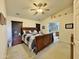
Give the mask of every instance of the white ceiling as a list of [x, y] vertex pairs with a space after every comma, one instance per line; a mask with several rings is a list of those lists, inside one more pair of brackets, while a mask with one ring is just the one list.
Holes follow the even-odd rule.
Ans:
[[[15, 16], [23, 18], [32, 19], [37, 20], [46, 18], [51, 15], [54, 14], [59, 11], [63, 9], [68, 7], [68, 6], [72, 5], [73, 0], [6, 0], [6, 2], [7, 14], [10, 16]], [[29, 10], [36, 7], [33, 5], [34, 2], [38, 4], [39, 2], [43, 3], [47, 3], [47, 5], [48, 6], [44, 7], [50, 9], [50, 11], [46, 11], [45, 14], [40, 14], [40, 13], [36, 15], [32, 15], [36, 12], [32, 11]], [[17, 16], [16, 13], [17, 13], [21, 14]]]

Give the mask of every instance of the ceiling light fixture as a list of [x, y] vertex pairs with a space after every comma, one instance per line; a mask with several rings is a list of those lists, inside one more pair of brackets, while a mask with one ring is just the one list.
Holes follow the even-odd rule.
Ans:
[[48, 6], [47, 5], [47, 3], [37, 3], [39, 4], [33, 3], [34, 6], [38, 8], [34, 9], [30, 9], [31, 11], [35, 11], [35, 12], [34, 16], [35, 15], [39, 13], [45, 14], [44, 13], [46, 12], [44, 11], [49, 11], [51, 9], [45, 9], [44, 7]]
[[37, 13], [38, 12], [42, 13], [44, 11], [41, 9], [37, 9]]

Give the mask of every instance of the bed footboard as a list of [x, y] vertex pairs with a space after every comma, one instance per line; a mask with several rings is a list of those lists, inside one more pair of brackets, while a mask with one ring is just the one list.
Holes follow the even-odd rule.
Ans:
[[53, 40], [53, 33], [51, 34], [47, 34], [40, 36], [35, 37], [35, 46], [36, 44], [35, 52], [36, 54], [43, 49], [53, 42], [54, 38]]

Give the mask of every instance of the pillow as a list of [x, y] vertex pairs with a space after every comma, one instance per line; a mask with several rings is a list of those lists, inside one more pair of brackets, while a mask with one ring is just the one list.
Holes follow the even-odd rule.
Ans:
[[33, 34], [37, 34], [38, 32], [35, 30], [34, 29]]
[[26, 34], [26, 31], [24, 29], [23, 34]]
[[30, 31], [29, 29], [29, 33], [32, 33], [31, 29]]
[[39, 31], [39, 34], [45, 34], [41, 31]]
[[23, 30], [23, 34], [28, 34], [30, 32], [27, 30]]

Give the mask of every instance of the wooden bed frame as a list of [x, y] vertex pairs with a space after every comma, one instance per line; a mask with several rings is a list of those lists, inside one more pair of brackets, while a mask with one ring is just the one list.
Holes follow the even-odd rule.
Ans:
[[[36, 47], [34, 51], [36, 54], [43, 49], [52, 43], [54, 39], [53, 38], [53, 34], [52, 33], [50, 34], [46, 34], [39, 36], [35, 37], [35, 45]], [[30, 27], [25, 27], [21, 29], [24, 30], [32, 30], [30, 31], [36, 30], [36, 28]]]
[[37, 36], [35, 39], [35, 43], [36, 47], [35, 52], [36, 54], [43, 49], [52, 43], [54, 39], [53, 40], [53, 35], [51, 34], [45, 34], [41, 36]]
[[26, 30], [24, 31], [29, 31], [30, 30], [31, 31], [38, 30], [34, 27], [24, 27], [23, 26], [22, 31]]

